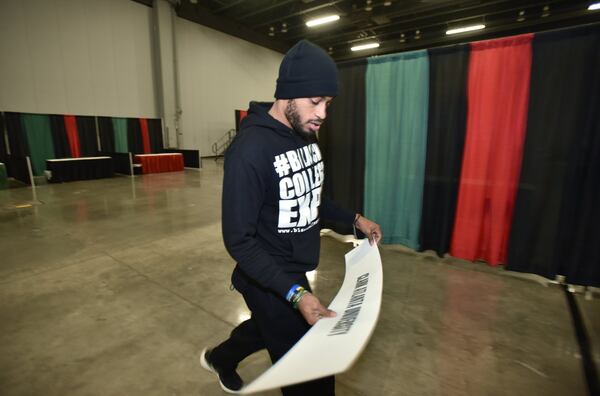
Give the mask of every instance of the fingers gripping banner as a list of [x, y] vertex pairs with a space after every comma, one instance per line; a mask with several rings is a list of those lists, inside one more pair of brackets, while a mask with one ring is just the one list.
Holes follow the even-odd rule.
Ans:
[[380, 312], [382, 293], [382, 266], [378, 247], [370, 245], [366, 239], [360, 245], [345, 255], [346, 267], [344, 282], [328, 308], [338, 313], [336, 317], [320, 319], [287, 353], [268, 370], [251, 383], [241, 389], [240, 394], [248, 394], [308, 381], [344, 372], [349, 369], [365, 347], [373, 332]]

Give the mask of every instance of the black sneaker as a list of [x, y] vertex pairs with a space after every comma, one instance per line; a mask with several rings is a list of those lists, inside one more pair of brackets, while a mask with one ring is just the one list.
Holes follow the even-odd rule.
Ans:
[[221, 387], [225, 392], [237, 394], [243, 386], [243, 382], [242, 380], [235, 370], [220, 370], [216, 368], [210, 360], [211, 350], [206, 347], [201, 353], [200, 359], [200, 363], [203, 368], [217, 375]]

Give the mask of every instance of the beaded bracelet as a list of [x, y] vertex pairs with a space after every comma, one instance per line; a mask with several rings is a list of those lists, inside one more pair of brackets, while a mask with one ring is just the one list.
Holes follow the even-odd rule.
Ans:
[[356, 230], [356, 224], [358, 220], [359, 220], [362, 215], [359, 213], [357, 213], [355, 217], [355, 219], [352, 225], [353, 227], [353, 234], [356, 239], [358, 239], [357, 233]]
[[301, 299], [308, 291], [301, 286], [297, 284], [294, 284], [287, 293], [286, 298], [287, 301], [291, 302], [294, 308], [298, 308], [297, 307]]
[[305, 294], [309, 293], [308, 291], [302, 288], [299, 292], [294, 295], [292, 302], [293, 308], [296, 309], [298, 308], [298, 305]]

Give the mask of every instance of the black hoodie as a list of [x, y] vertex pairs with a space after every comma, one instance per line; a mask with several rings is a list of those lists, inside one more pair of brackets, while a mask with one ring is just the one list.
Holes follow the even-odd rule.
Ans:
[[241, 123], [241, 129], [226, 153], [222, 200], [222, 229], [225, 246], [242, 272], [262, 286], [271, 289], [284, 298], [299, 275], [316, 268], [319, 259], [320, 241], [319, 216], [338, 221], [352, 223], [354, 215], [325, 200], [321, 203], [321, 192], [324, 175], [324, 166], [317, 143], [305, 140], [291, 129], [267, 114], [272, 104], [251, 102], [248, 114]]

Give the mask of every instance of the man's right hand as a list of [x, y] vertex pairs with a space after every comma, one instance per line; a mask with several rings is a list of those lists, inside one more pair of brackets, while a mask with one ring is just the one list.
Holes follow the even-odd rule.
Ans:
[[298, 304], [298, 309], [307, 322], [312, 326], [320, 319], [324, 317], [335, 317], [337, 314], [333, 311], [328, 309], [322, 305], [318, 299], [311, 293], [306, 293], [302, 298]]

